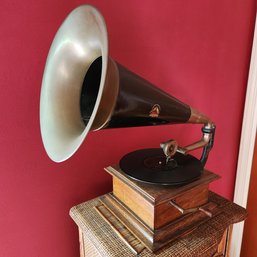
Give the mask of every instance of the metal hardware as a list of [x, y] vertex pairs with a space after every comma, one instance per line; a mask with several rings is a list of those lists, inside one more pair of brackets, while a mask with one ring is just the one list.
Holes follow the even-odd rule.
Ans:
[[203, 208], [203, 206], [193, 208], [185, 209], [180, 206], [173, 201], [175, 200], [171, 200], [170, 203], [173, 207], [174, 207], [184, 215], [184, 214], [193, 213], [199, 211], [200, 211], [204, 212], [207, 216], [212, 217], [212, 213], [209, 211]]
[[181, 153], [185, 155], [189, 153], [191, 151], [201, 148], [203, 148], [202, 157], [201, 155], [200, 161], [204, 166], [208, 158], [209, 153], [212, 148], [214, 143], [215, 127], [214, 123], [210, 122], [209, 122], [202, 127], [202, 134], [203, 132], [202, 138], [198, 141], [187, 146], [183, 147], [178, 146], [177, 142], [173, 140], [169, 140], [166, 142], [160, 144], [160, 145], [163, 150], [166, 157], [166, 162], [168, 162], [175, 154], [177, 152]]

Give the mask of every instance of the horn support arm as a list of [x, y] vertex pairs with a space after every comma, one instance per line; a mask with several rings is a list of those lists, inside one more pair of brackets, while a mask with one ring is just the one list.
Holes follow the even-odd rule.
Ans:
[[215, 125], [208, 117], [193, 109], [191, 109], [191, 115], [188, 121], [188, 123], [199, 124], [204, 124], [204, 125], [201, 130], [202, 130], [202, 137], [200, 140], [189, 145], [184, 147], [180, 147], [175, 140], [169, 140], [166, 142], [160, 144], [161, 147], [166, 157], [166, 162], [168, 162], [175, 154], [177, 152], [181, 153], [185, 155], [194, 150], [201, 148], [203, 148], [202, 155], [200, 159], [201, 163], [205, 165], [208, 158], [209, 153], [213, 146], [214, 142], [215, 129]]
[[177, 151], [185, 155], [189, 153], [191, 151], [201, 148], [203, 148], [202, 156], [201, 156], [200, 160], [204, 166], [208, 158], [209, 153], [213, 146], [214, 142], [215, 129], [215, 125], [212, 123], [207, 123], [209, 124], [205, 124], [202, 128], [202, 134], [203, 132], [202, 138], [198, 141], [194, 143], [184, 147], [178, 147]]

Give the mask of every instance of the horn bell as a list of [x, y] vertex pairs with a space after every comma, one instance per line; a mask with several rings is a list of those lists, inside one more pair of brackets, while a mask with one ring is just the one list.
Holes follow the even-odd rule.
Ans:
[[[47, 153], [52, 160], [56, 162], [60, 162], [69, 158], [80, 146], [92, 126], [97, 129], [104, 125], [105, 121], [108, 117], [102, 117], [108, 115], [111, 111], [112, 105], [106, 106], [108, 113], [97, 117], [97, 110], [100, 104], [103, 93], [109, 87], [106, 86], [107, 66], [115, 72], [115, 66], [108, 64], [112, 61], [108, 59], [108, 40], [106, 26], [103, 18], [99, 12], [93, 7], [88, 5], [83, 5], [73, 10], [66, 18], [56, 34], [51, 46], [47, 59], [42, 82], [40, 101], [40, 126], [43, 143]], [[84, 105], [85, 109], [82, 120], [81, 105]], [[91, 99], [83, 102], [83, 94], [85, 99]]]

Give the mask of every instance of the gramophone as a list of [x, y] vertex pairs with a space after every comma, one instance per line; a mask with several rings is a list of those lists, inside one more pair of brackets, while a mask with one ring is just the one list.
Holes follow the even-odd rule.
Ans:
[[[57, 33], [53, 41], [48, 55], [43, 78], [40, 103], [40, 124], [43, 143], [47, 153], [52, 160], [56, 162], [64, 161], [74, 154], [85, 139], [89, 131], [96, 131], [101, 129], [160, 125], [184, 123], [203, 124], [202, 131], [202, 139], [185, 147], [180, 147], [174, 139], [160, 144], [160, 148], [143, 149], [134, 151], [122, 157], [116, 170], [123, 179], [133, 184], [133, 188], [140, 187], [139, 191], [155, 191], [170, 190], [174, 193], [164, 193], [176, 197], [174, 190], [181, 193], [184, 187], [191, 196], [193, 186], [196, 180], [201, 180], [205, 165], [214, 140], [215, 126], [211, 119], [153, 85], [144, 79], [130, 71], [108, 56], [108, 40], [106, 27], [103, 17], [93, 6], [83, 5], [72, 11], [64, 21]], [[203, 149], [200, 160], [187, 153], [199, 148]], [[164, 245], [162, 236], [162, 243], [156, 239], [159, 244], [145, 243], [153, 250], [159, 249], [159, 245]], [[197, 211], [198, 207], [188, 205], [187, 213]], [[140, 213], [135, 214], [146, 224]], [[147, 224], [152, 230], [156, 229], [155, 225]], [[179, 208], [173, 200], [172, 204], [181, 212]], [[207, 198], [205, 193], [203, 204], [206, 204]], [[204, 180], [210, 182], [212, 178]], [[203, 192], [202, 188], [197, 191]]]
[[[167, 124], [185, 123], [204, 124], [202, 131], [203, 135], [200, 141], [185, 147], [180, 147], [174, 139], [161, 144], [161, 148], [145, 149], [130, 153], [120, 159], [120, 167], [131, 178], [148, 183], [167, 185], [178, 185], [188, 183], [199, 177], [207, 160], [209, 152], [213, 145], [215, 127], [212, 121], [208, 117], [164, 92], [142, 78], [128, 70], [108, 56], [108, 43], [107, 32], [104, 20], [97, 10], [90, 6], [81, 6], [70, 13], [59, 29], [54, 39], [47, 60], [42, 85], [40, 104], [40, 121], [42, 137], [46, 151], [51, 159], [56, 162], [64, 161], [74, 154], [86, 137], [89, 131], [96, 131], [101, 129], [143, 126], [151, 126]], [[198, 148], [204, 148], [200, 161], [187, 153]]]

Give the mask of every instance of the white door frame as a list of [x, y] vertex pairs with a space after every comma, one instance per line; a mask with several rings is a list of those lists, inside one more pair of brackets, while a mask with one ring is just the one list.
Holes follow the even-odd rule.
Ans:
[[[247, 204], [248, 195], [250, 179], [252, 163], [255, 142], [257, 123], [257, 24], [256, 20], [255, 22], [254, 38], [253, 42], [251, 59], [248, 80], [246, 95], [244, 112], [241, 135], [239, 154], [238, 160], [236, 180], [234, 195], [234, 202], [246, 208]], [[232, 234], [231, 243], [231, 257], [240, 257], [241, 246], [244, 226], [244, 222], [234, 225]]]

